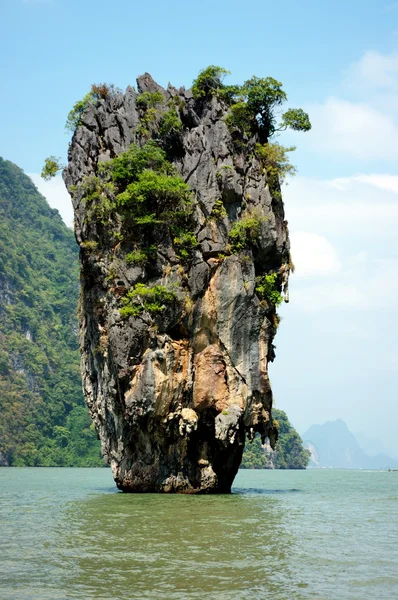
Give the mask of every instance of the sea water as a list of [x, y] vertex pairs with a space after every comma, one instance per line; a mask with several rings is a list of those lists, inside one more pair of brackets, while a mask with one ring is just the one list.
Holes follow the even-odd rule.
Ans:
[[291, 471], [239, 471], [231, 495], [203, 496], [125, 494], [115, 491], [110, 469], [2, 468], [0, 474], [0, 600], [58, 600], [62, 599], [107, 600], [131, 599], [182, 600], [249, 600], [253, 599], [377, 600], [398, 598], [398, 472], [323, 470]]

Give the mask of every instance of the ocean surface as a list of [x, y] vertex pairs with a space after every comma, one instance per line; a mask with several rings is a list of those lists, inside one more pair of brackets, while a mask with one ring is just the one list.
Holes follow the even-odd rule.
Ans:
[[110, 469], [2, 468], [0, 474], [0, 600], [54, 600], [67, 599], [246, 600], [256, 599], [377, 600], [398, 598], [398, 472], [319, 470], [295, 471], [240, 471], [236, 479], [233, 494], [214, 496], [150, 495], [128, 495], [115, 491]]

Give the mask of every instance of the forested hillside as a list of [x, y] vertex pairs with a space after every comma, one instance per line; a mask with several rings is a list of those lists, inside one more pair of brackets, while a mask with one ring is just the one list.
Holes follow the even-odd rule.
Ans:
[[306, 469], [310, 458], [310, 452], [304, 448], [302, 440], [297, 432], [290, 423], [285, 412], [281, 410], [275, 409], [272, 412], [275, 423], [278, 429], [279, 437], [274, 451], [267, 445], [263, 447], [259, 436], [256, 436], [252, 444], [247, 443], [245, 449], [242, 461], [241, 468], [268, 469]]
[[78, 293], [78, 274], [77, 247], [72, 232], [64, 224], [57, 210], [52, 210], [28, 177], [16, 165], [0, 158], [0, 432], [0, 465], [55, 466], [90, 466], [101, 465], [100, 450], [82, 395], [79, 368], [76, 313]]

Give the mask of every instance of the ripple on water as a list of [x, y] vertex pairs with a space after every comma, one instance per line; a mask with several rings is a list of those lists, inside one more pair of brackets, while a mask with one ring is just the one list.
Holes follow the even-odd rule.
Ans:
[[113, 600], [138, 598], [231, 600], [269, 598], [277, 600], [366, 600], [398, 598], [397, 560], [396, 555], [398, 478], [386, 478], [385, 473], [323, 471], [289, 472], [246, 471], [239, 473], [232, 495], [201, 496], [127, 495], [114, 492], [109, 469], [2, 469], [0, 473], [0, 536], [3, 541], [0, 582], [2, 600], [92, 599]]

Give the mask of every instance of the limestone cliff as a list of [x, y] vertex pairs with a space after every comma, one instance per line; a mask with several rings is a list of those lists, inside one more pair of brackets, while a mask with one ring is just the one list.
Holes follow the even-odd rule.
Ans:
[[[230, 107], [215, 95], [195, 100], [190, 90], [159, 87], [147, 73], [138, 79], [138, 93], [131, 87], [124, 93], [113, 93], [86, 106], [72, 141], [63, 178], [72, 196], [75, 213], [75, 233], [80, 246], [81, 274], [80, 336], [83, 384], [86, 400], [118, 487], [124, 491], [229, 492], [240, 463], [247, 433], [250, 439], [257, 432], [273, 441], [276, 435], [271, 418], [272, 396], [267, 364], [274, 359], [273, 341], [278, 321], [273, 295], [286, 291], [289, 268], [289, 243], [280, 191], [270, 192], [267, 175], [255, 152], [256, 136], [237, 136], [224, 121]], [[189, 186], [191, 207], [189, 214], [180, 208], [159, 213], [160, 197], [154, 191], [148, 215], [135, 212], [147, 197], [114, 168], [112, 181], [107, 161], [124, 156], [123, 168], [132, 169], [132, 160], [124, 153], [130, 148], [146, 148], [154, 139], [180, 178]], [[192, 235], [174, 225], [177, 218], [189, 223]], [[261, 277], [272, 275], [264, 288]], [[171, 116], [178, 125], [166, 127]], [[146, 172], [155, 166], [146, 162]]]

